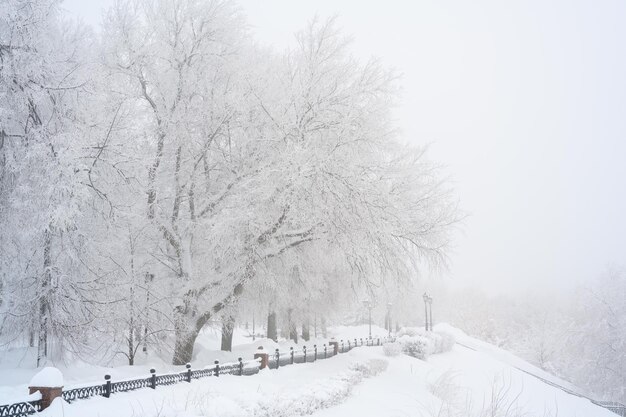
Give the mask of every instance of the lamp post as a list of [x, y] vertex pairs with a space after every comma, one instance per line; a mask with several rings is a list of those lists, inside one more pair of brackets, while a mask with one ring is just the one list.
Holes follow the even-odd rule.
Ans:
[[429, 313], [430, 319], [430, 331], [433, 331], [433, 321], [432, 308], [432, 304], [433, 298], [429, 296], [428, 303], [429, 301], [429, 305], [430, 315]]
[[426, 293], [423, 294], [423, 298], [425, 307], [425, 327], [426, 331], [432, 331], [433, 329], [432, 310], [432, 304], [433, 298]]
[[372, 338], [371, 327], [371, 318], [372, 302], [369, 300], [364, 300], [363, 302], [364, 306], [368, 309], [369, 317], [369, 336], [370, 340]]
[[428, 331], [429, 329], [428, 310], [429, 295], [425, 292], [423, 295], [424, 304], [425, 308], [425, 330]]
[[[430, 330], [432, 333], [433, 329], [433, 298], [425, 292], [422, 298], [424, 298], [424, 322], [426, 331]], [[430, 309], [430, 321], [429, 319], [429, 315], [428, 313]]]
[[387, 303], [387, 322], [388, 332], [388, 336], [391, 337], [391, 329], [392, 325], [391, 314], [392, 303]]

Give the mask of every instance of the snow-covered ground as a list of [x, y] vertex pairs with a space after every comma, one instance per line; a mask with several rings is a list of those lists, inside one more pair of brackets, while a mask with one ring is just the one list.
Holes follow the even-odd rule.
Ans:
[[[41, 415], [72, 417], [106, 416], [125, 417], [270, 416], [275, 417], [305, 415], [324, 417], [355, 416], [388, 416], [461, 417], [505, 416], [616, 417], [612, 413], [594, 405], [586, 399], [566, 393], [529, 374], [534, 374], [557, 383], [562, 382], [508, 353], [472, 338], [449, 326], [441, 325], [435, 328], [453, 333], [459, 342], [451, 352], [431, 356], [425, 361], [402, 355], [388, 358], [380, 347], [362, 347], [337, 357], [315, 363], [282, 367], [278, 370], [264, 370], [259, 375], [248, 377], [226, 376], [212, 377], [166, 387], [115, 394], [108, 399], [99, 397], [67, 404], [59, 401]], [[0, 382], [12, 387], [3, 387], [4, 400], [11, 399], [5, 395], [10, 392], [25, 394], [25, 387], [33, 372], [25, 379], [11, 379], [27, 373], [25, 369], [9, 371], [5, 368], [1, 371]], [[80, 366], [62, 368], [67, 385], [87, 381], [92, 375], [100, 382], [103, 368]], [[229, 359], [226, 354], [213, 351], [217, 344], [217, 337], [206, 334], [201, 340], [196, 360]], [[239, 344], [232, 355], [241, 355], [261, 344], [274, 349], [274, 343], [262, 340], [251, 343], [240, 332], [235, 342]], [[367, 326], [332, 328], [336, 338], [352, 338], [367, 335]], [[110, 369], [114, 379], [147, 373], [142, 371], [149, 363], [129, 369], [125, 367]], [[384, 335], [384, 329], [374, 328], [374, 334]]]

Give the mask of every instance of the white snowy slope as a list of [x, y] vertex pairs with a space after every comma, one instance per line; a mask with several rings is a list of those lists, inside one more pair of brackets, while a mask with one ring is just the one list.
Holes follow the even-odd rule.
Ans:
[[[470, 348], [457, 344], [451, 352], [431, 356], [425, 362], [406, 356], [386, 358], [389, 362], [387, 370], [379, 376], [366, 381], [355, 388], [351, 397], [338, 406], [315, 413], [316, 417], [367, 416], [474, 417], [616, 417], [613, 413], [595, 405], [585, 398], [569, 394], [529, 374], [536, 372], [542, 377], [547, 377], [556, 383], [561, 381], [522, 360], [493, 346], [466, 336], [461, 332], [448, 326], [439, 326], [440, 330], [453, 331], [461, 343], [468, 346], [476, 344]], [[479, 346], [483, 351], [472, 349]], [[371, 350], [370, 355], [378, 354]]]
[[[265, 416], [280, 417], [312, 415], [320, 417], [359, 416], [392, 417], [396, 416], [451, 417], [616, 417], [612, 413], [595, 405], [583, 398], [569, 394], [528, 374], [537, 372], [542, 378], [550, 376], [516, 357], [487, 344], [468, 337], [456, 329], [441, 325], [436, 328], [454, 333], [459, 342], [451, 352], [431, 356], [425, 361], [403, 355], [392, 357], [385, 356], [382, 348], [361, 347], [334, 358], [310, 364], [301, 364], [263, 371], [258, 375], [249, 377], [225, 376], [205, 378], [188, 383], [112, 395], [109, 399], [97, 397], [68, 404], [59, 400], [41, 416], [87, 417], [92, 416], [139, 417], [205, 417]], [[367, 326], [333, 328], [336, 337], [345, 339], [367, 334]], [[217, 356], [211, 337], [204, 337], [196, 359], [201, 362]], [[237, 346], [235, 354], [242, 354], [264, 340]], [[112, 368], [113, 374], [129, 376], [128, 366], [119, 372]], [[385, 330], [374, 328], [374, 334], [382, 335]], [[0, 376], [2, 383], [9, 385], [9, 381]], [[73, 374], [70, 366], [63, 373]], [[239, 338], [236, 342], [245, 342], [246, 338]], [[96, 368], [94, 372], [101, 372], [102, 368]], [[89, 374], [84, 368], [81, 373]]]

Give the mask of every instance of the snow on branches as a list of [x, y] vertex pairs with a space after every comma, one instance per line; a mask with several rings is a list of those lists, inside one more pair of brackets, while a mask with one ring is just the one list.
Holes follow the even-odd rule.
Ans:
[[[95, 58], [80, 55], [80, 41], [51, 37], [44, 42], [77, 54], [67, 67], [38, 65], [52, 60], [47, 51], [38, 49], [40, 34], [33, 32], [31, 45], [18, 45], [32, 55], [18, 62], [3, 45], [3, 81], [37, 72], [45, 81], [25, 82], [24, 89], [35, 89], [39, 95], [11, 87], [11, 94], [23, 105], [2, 108], [2, 114], [15, 129], [3, 130], [1, 155], [10, 171], [22, 170], [20, 179], [29, 189], [12, 186], [9, 173], [1, 176], [0, 192], [22, 194], [12, 200], [27, 206], [1, 217], [2, 221], [16, 223], [21, 216], [48, 219], [28, 229], [41, 238], [23, 242], [15, 263], [1, 264], [4, 306], [14, 299], [27, 304], [25, 294], [14, 294], [13, 278], [30, 275], [24, 253], [39, 252], [44, 259], [47, 245], [56, 254], [71, 257], [75, 265], [64, 272], [72, 282], [90, 283], [64, 294], [89, 311], [87, 316], [115, 341], [112, 353], [125, 355], [131, 364], [140, 346], [157, 345], [173, 351], [173, 363], [189, 362], [197, 333], [216, 316], [233, 316], [243, 300], [276, 300], [290, 294], [283, 307], [291, 311], [303, 303], [332, 298], [331, 292], [346, 294], [357, 287], [370, 293], [390, 282], [406, 281], [417, 265], [437, 265], [445, 260], [452, 226], [459, 220], [457, 206], [437, 167], [426, 159], [423, 150], [401, 146], [390, 113], [398, 88], [396, 76], [375, 60], [361, 64], [350, 55], [350, 44], [337, 29], [335, 21], [312, 21], [297, 37], [295, 48], [279, 54], [258, 47], [245, 28], [245, 21], [235, 3], [223, 0], [138, 1], [117, 1], [106, 16]], [[47, 181], [11, 158], [8, 135], [21, 135], [52, 117], [59, 120], [37, 144], [54, 151], [36, 164], [42, 173], [64, 161], [63, 181]], [[82, 236], [88, 243], [67, 252], [54, 214], [61, 206], [65, 215], [64, 236]], [[55, 2], [15, 0], [4, 6], [9, 15], [18, 14], [22, 2], [39, 11]], [[89, 97], [78, 95], [74, 72], [88, 76]], [[38, 30], [60, 26], [57, 12], [41, 20]], [[40, 274], [47, 274], [61, 257], [38, 260]], [[15, 225], [5, 238], [7, 243], [21, 240], [24, 234]], [[10, 21], [12, 29], [28, 30], [27, 21]], [[19, 148], [28, 157], [36, 157], [37, 146]], [[63, 146], [51, 146], [52, 137]]]

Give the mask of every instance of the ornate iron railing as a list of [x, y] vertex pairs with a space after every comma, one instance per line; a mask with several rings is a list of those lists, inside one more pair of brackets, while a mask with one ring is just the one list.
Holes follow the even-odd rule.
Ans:
[[[110, 384], [110, 391], [109, 395], [113, 393], [130, 391], [138, 389], [150, 387], [152, 377], [148, 378], [144, 378], [114, 382]], [[107, 396], [105, 392], [104, 396]]]
[[29, 416], [41, 410], [41, 400], [34, 401], [28, 401], [5, 405], [0, 405], [0, 417], [24, 417]]
[[104, 391], [103, 385], [97, 385], [95, 386], [90, 386], [82, 387], [66, 390], [62, 392], [62, 397], [65, 401], [70, 402], [78, 399], [82, 399], [87, 398], [98, 395], [103, 395]]
[[395, 338], [374, 338], [370, 339], [353, 339], [344, 341], [343, 339], [319, 346], [315, 344], [311, 347], [303, 346], [302, 349], [294, 350], [292, 346], [288, 352], [281, 352], [278, 348], [270, 356], [268, 366], [271, 369], [275, 369], [292, 364], [311, 363], [318, 360], [327, 359], [335, 356], [335, 351], [333, 343], [337, 343], [337, 354], [347, 352], [356, 347], [366, 346], [370, 347], [375, 346], [380, 346], [384, 343], [395, 341]]

